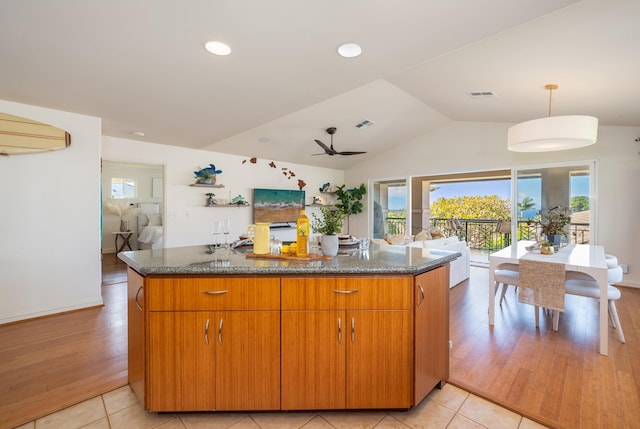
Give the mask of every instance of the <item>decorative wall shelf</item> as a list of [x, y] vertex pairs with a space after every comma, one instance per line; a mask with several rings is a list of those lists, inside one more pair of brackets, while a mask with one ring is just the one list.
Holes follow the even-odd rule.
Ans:
[[196, 184], [191, 184], [188, 186], [195, 187], [199, 187], [218, 188], [223, 188], [226, 186], [222, 184], [207, 185], [209, 184], [202, 184], [194, 183]]
[[205, 205], [205, 207], [217, 208], [220, 207], [248, 207], [251, 205], [248, 203], [244, 204], [219, 204]]

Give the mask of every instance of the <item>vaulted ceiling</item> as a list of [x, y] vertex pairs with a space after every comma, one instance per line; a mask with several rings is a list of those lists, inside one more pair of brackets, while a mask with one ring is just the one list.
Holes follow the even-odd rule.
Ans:
[[[553, 95], [552, 115], [579, 114], [598, 116], [601, 125], [640, 126], [640, 25], [640, 0], [483, 0], [326, 0], [313, 2], [305, 0], [192, 0], [181, 2], [170, 0], [7, 0], [0, 7], [0, 99], [102, 117], [103, 135], [342, 169], [425, 133], [449, 121], [516, 122], [547, 116], [549, 97], [543, 85], [554, 82], [560, 87]], [[363, 156], [312, 156], [324, 152], [313, 140], [331, 141], [324, 129], [337, 126], [334, 143], [338, 151], [368, 151]], [[343, 42], [358, 42], [364, 51], [360, 57], [347, 59], [338, 56], [335, 49]], [[233, 48], [229, 56], [213, 56], [203, 48], [208, 40], [221, 40]], [[374, 125], [360, 128], [355, 125], [368, 119]], [[472, 98], [471, 92], [492, 94]]]

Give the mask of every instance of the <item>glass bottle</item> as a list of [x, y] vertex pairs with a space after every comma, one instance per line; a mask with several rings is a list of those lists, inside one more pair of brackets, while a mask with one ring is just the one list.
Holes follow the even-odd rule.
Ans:
[[307, 257], [308, 255], [309, 238], [310, 230], [309, 218], [307, 217], [304, 209], [302, 209], [299, 217], [296, 224], [296, 240], [297, 238], [296, 256], [301, 257]]

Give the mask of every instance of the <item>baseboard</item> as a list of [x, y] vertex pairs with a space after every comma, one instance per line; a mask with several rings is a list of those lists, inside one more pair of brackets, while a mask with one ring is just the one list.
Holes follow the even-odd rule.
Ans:
[[630, 281], [622, 281], [624, 282], [617, 283], [616, 286], [619, 286], [631, 288], [640, 289], [640, 282]]
[[15, 323], [31, 319], [46, 317], [90, 308], [103, 306], [105, 302], [101, 299], [71, 306], [60, 307], [39, 312], [34, 312], [0, 319], [0, 325]]

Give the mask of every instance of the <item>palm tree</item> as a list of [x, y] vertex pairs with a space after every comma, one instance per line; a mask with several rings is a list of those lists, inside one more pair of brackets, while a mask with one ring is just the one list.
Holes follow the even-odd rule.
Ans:
[[534, 201], [531, 197], [527, 196], [525, 197], [524, 197], [522, 201], [517, 204], [518, 209], [520, 213], [518, 218], [521, 218], [524, 211], [533, 209], [536, 205]]

